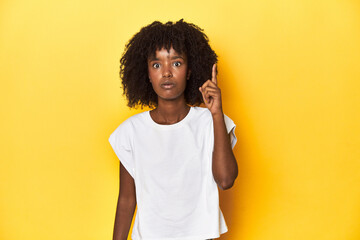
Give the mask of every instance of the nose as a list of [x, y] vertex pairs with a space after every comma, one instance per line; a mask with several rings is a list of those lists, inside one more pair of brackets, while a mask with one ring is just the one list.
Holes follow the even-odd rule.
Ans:
[[170, 67], [166, 66], [165, 68], [164, 66], [163, 73], [163, 77], [170, 78], [168, 77], [172, 77], [172, 73]]

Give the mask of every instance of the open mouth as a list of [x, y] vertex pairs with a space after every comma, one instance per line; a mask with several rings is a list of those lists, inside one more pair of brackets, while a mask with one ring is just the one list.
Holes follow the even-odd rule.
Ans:
[[165, 89], [170, 89], [174, 87], [175, 85], [172, 83], [165, 83], [161, 84], [161, 87]]

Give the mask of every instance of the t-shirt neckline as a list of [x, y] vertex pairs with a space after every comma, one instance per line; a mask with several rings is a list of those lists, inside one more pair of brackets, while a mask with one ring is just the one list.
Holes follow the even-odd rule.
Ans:
[[194, 110], [192, 106], [190, 106], [190, 109], [186, 116], [183, 119], [176, 123], [172, 124], [166, 124], [168, 125], [156, 123], [152, 118], [150, 114], [150, 110], [147, 111], [146, 117], [149, 123], [153, 126], [159, 129], [166, 129], [164, 130], [170, 129], [174, 129], [180, 127], [186, 123], [191, 117], [193, 113]]

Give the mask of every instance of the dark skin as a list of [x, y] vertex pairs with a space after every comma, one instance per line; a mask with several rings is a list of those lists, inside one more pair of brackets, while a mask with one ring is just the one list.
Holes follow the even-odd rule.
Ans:
[[132, 220], [136, 206], [136, 200], [135, 185], [134, 180], [124, 167], [120, 161], [120, 187], [116, 213], [113, 234], [113, 240], [125, 240], [127, 239]]
[[[188, 68], [186, 55], [177, 53], [172, 47], [169, 52], [165, 49], [161, 49], [157, 51], [155, 56], [149, 57], [148, 61], [149, 79], [152, 84], [154, 90], [158, 96], [158, 105], [156, 109], [150, 111], [150, 115], [156, 123], [165, 125], [172, 124], [179, 122], [188, 114], [190, 107], [186, 103], [184, 95], [184, 91], [191, 72]], [[214, 127], [214, 148], [212, 166], [212, 170], [215, 181], [221, 190], [223, 190], [231, 188], [238, 174], [238, 169], [236, 160], [231, 147], [230, 136], [227, 132], [222, 109], [221, 96], [221, 92], [217, 85], [216, 70], [216, 65], [214, 64], [212, 70], [212, 79], [207, 80], [199, 89], [202, 94], [205, 105], [212, 114]], [[113, 240], [126, 240], [130, 228], [136, 205], [135, 181], [120, 162], [120, 189], [115, 222]]]

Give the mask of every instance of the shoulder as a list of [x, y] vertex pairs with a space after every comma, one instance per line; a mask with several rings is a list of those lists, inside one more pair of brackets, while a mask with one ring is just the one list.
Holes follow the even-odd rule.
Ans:
[[[195, 114], [194, 114], [197, 118], [208, 119], [212, 120], [212, 115], [209, 109], [208, 108], [200, 107], [193, 107], [194, 109]], [[224, 118], [225, 122], [230, 122], [232, 121], [230, 117], [228, 117], [224, 112]]]
[[210, 118], [212, 117], [211, 113], [208, 108], [194, 106], [193, 109], [195, 114], [194, 115], [199, 118]]
[[131, 116], [125, 120], [119, 125], [117, 126], [115, 130], [111, 133], [110, 138], [117, 135], [122, 134], [128, 135], [132, 133], [137, 126], [138, 125], [142, 122], [144, 121], [145, 114], [149, 114], [146, 111], [144, 112], [138, 113], [132, 116]]
[[198, 107], [193, 107], [193, 112], [190, 122], [191, 120], [191, 127], [192, 125], [194, 129], [211, 129], [213, 120], [212, 115], [208, 108]]

